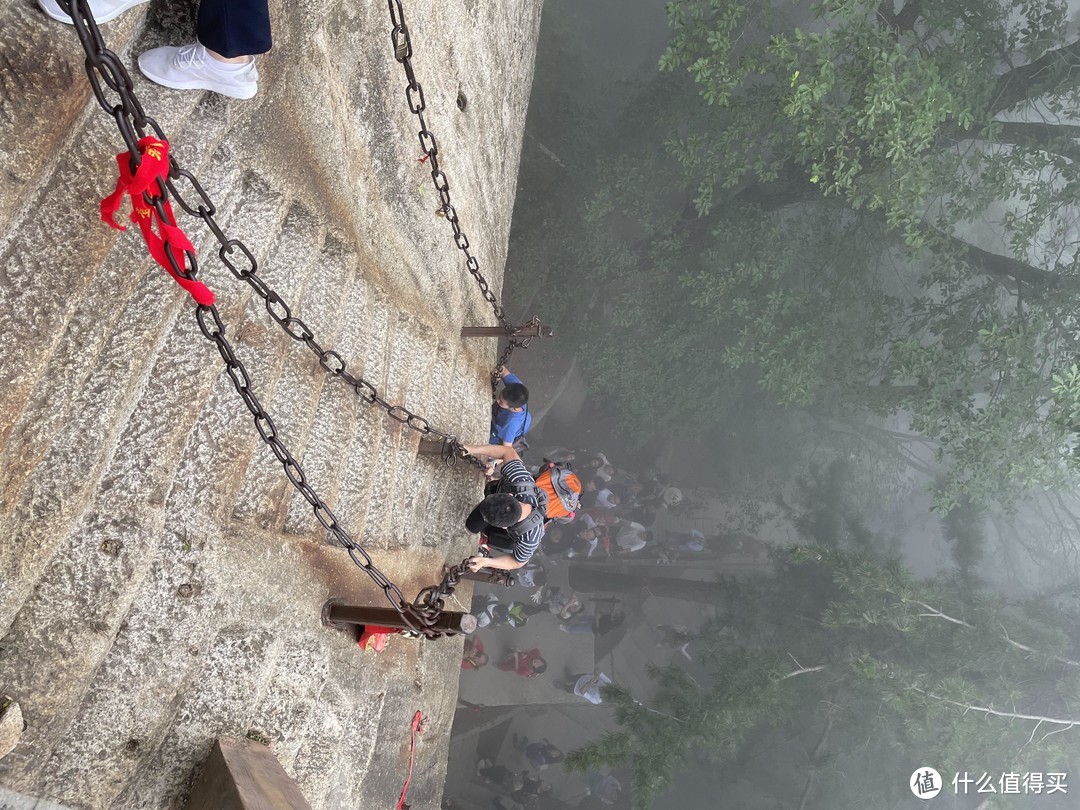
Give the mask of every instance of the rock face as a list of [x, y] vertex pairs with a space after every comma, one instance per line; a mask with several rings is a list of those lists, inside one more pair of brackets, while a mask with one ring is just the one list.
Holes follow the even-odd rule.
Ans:
[[[0, 8], [0, 307], [6, 314], [0, 361], [0, 689], [19, 702], [28, 727], [0, 767], [0, 786], [81, 808], [180, 808], [216, 736], [251, 736], [268, 744], [314, 808], [387, 807], [398, 796], [407, 766], [410, 719], [417, 708], [427, 715], [409, 797], [414, 808], [438, 807], [456, 694], [461, 641], [392, 641], [379, 657], [359, 652], [347, 634], [320, 626], [320, 610], [326, 599], [383, 606], [384, 595], [325, 534], [258, 435], [214, 348], [199, 332], [191, 299], [149, 259], [136, 229], [120, 234], [98, 222], [98, 203], [113, 187], [122, 139], [90, 94], [74, 30], [48, 20], [31, 0], [13, 0]], [[441, 218], [391, 45], [387, 4], [329, 0], [271, 1], [276, 48], [260, 60], [260, 93], [252, 102], [159, 88], [141, 79], [132, 64], [142, 49], [192, 39], [194, 5], [154, 0], [102, 27], [104, 38], [133, 74], [136, 95], [167, 134], [178, 161], [199, 176], [228, 235], [242, 240], [258, 258], [258, 273], [316, 333], [385, 397], [427, 417], [435, 427], [475, 440], [486, 436], [493, 341], [459, 339], [460, 326], [495, 323]], [[217, 243], [201, 221], [179, 214], [255, 391], [314, 487], [408, 598], [471, 550], [461, 522], [482, 488], [475, 470], [416, 455], [419, 435], [361, 401], [270, 319], [262, 302], [217, 260]], [[485, 276], [499, 292], [539, 22], [540, 0], [503, 4], [463, 1], [406, 3], [416, 70], [456, 209]]]

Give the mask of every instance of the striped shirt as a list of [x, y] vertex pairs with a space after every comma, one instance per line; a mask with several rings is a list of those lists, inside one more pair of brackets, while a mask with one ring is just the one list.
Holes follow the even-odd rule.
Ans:
[[[514, 539], [513, 556], [517, 562], [526, 563], [536, 551], [544, 534], [544, 525], [541, 523], [525, 534]], [[502, 480], [509, 483], [520, 484], [524, 483], [535, 484], [535, 479], [528, 471], [520, 460], [515, 459], [504, 463], [502, 467]], [[539, 504], [532, 494], [513, 494], [516, 499], [537, 509]]]

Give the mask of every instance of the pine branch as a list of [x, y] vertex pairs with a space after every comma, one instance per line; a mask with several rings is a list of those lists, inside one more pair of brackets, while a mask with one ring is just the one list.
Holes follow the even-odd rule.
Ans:
[[828, 668], [829, 665], [820, 665], [812, 667], [804, 667], [782, 676], [777, 679], [778, 682], [799, 675], [807, 673], [817, 672]]
[[1033, 715], [1011, 712], [1004, 712], [996, 710], [989, 706], [983, 706], [955, 701], [922, 689], [912, 686], [912, 690], [935, 700], [964, 709], [966, 711], [972, 711], [1000, 717], [1007, 719], [1032, 720], [1039, 722], [1065, 726], [1071, 728], [1080, 725], [1080, 718], [1070, 719], [1055, 718], [1041, 715]]
[[631, 698], [634, 704], [643, 709], [654, 714], [673, 720], [681, 724], [683, 724], [687, 721], [652, 708], [633, 698]]
[[[1013, 640], [1009, 635], [1005, 627], [999, 623], [1006, 642], [1015, 648], [1071, 666], [1080, 667], [1080, 662], [1075, 661], [1049, 653], [1042, 652], [1020, 642]], [[918, 614], [919, 617], [939, 618], [963, 627], [974, 630], [979, 629], [966, 621], [950, 616], [935, 608], [921, 601], [909, 600], [904, 600], [905, 603], [919, 606], [928, 612]]]

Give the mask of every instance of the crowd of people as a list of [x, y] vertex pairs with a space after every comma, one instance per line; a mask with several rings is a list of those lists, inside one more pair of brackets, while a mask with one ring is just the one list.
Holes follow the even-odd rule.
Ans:
[[[486, 463], [488, 481], [483, 499], [466, 518], [466, 529], [477, 536], [477, 552], [467, 561], [471, 571], [509, 575], [510, 590], [477, 594], [471, 611], [477, 616], [478, 633], [466, 639], [461, 670], [474, 671], [490, 666], [512, 678], [540, 678], [592, 706], [604, 703], [604, 688], [613, 682], [599, 667], [587, 672], [551, 666], [535, 642], [539, 635], [525, 625], [538, 621], [565, 634], [603, 636], [621, 628], [626, 618], [619, 599], [592, 599], [556, 583], [558, 570], [589, 560], [628, 555], [658, 561], [704, 550], [708, 543], [700, 531], [689, 537], [674, 535], [658, 540], [657, 516], [681, 503], [682, 493], [657, 472], [633, 473], [616, 465], [605, 452], [554, 447], [538, 454], [539, 462], [526, 463], [522, 456], [528, 448], [526, 437], [532, 423], [528, 389], [519, 377], [500, 367], [503, 384], [493, 401], [488, 444], [464, 445], [465, 451]], [[494, 762], [484, 758], [477, 763], [476, 778], [493, 790], [492, 806], [502, 810], [571, 806], [555, 796], [540, 772], [562, 763], [563, 753], [546, 739], [533, 742], [514, 736], [517, 761]], [[603, 804], [614, 805], [622, 787], [610, 773], [588, 773], [586, 793]], [[517, 637], [534, 640], [534, 645], [517, 643], [502, 650], [486, 650], [484, 640], [491, 629], [505, 626], [519, 630]], [[553, 470], [561, 473], [570, 491], [566, 498], [551, 482]], [[689, 634], [673, 647], [689, 660]], [[666, 644], [670, 633], [658, 627], [658, 644]]]
[[[487, 445], [463, 445], [468, 454], [486, 460], [489, 480], [484, 499], [472, 511], [466, 520], [466, 530], [480, 535], [480, 552], [469, 560], [470, 569], [516, 570], [525, 567], [538, 552], [545, 557], [561, 556], [567, 558], [637, 554], [651, 548], [656, 557], [673, 552], [669, 544], [657, 544], [653, 527], [660, 511], [680, 505], [683, 494], [658, 473], [635, 474], [613, 464], [604, 452], [555, 448], [544, 454], [541, 464], [529, 468], [520, 455], [528, 447], [525, 438], [531, 426], [528, 389], [520, 379], [505, 368], [498, 369], [504, 383], [493, 402], [490, 432]], [[567, 510], [564, 497], [556, 490], [545, 494], [538, 482], [552, 478], [552, 470], [572, 471], [564, 477], [573, 506]], [[557, 507], [559, 517], [552, 519], [553, 507]]]

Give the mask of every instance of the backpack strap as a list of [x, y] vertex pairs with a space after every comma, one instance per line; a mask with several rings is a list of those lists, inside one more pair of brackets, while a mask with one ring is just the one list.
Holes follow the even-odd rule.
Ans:
[[545, 522], [545, 515], [543, 510], [535, 506], [530, 513], [525, 519], [503, 530], [512, 538], [516, 540], [526, 535], [538, 526], [542, 526]]
[[520, 501], [524, 495], [531, 498], [533, 503], [528, 504], [534, 508], [529, 516], [513, 526], [503, 530], [513, 539], [519, 538], [531, 531], [538, 525], [543, 525], [546, 521], [547, 494], [538, 487], [535, 482], [512, 482], [502, 479], [497, 484], [497, 491], [512, 495]]
[[496, 489], [500, 492], [516, 496], [523, 495], [536, 496], [536, 487], [535, 483], [521, 482], [510, 482], [501, 478]]

